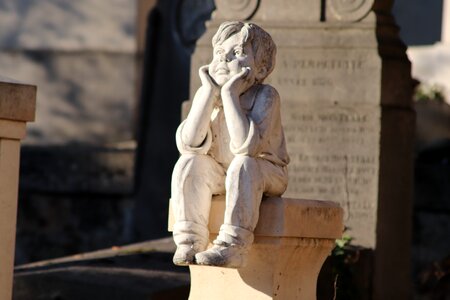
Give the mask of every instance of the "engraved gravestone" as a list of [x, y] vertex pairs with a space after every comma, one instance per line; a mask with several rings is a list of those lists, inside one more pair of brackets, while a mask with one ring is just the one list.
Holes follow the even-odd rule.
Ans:
[[355, 245], [374, 250], [373, 273], [373, 299], [405, 299], [409, 293], [409, 255], [412, 142], [413, 118], [411, 107], [411, 89], [410, 64], [405, 54], [406, 49], [398, 37], [398, 29], [390, 13], [392, 1], [374, 0], [330, 0], [326, 1], [308, 0], [259, 1], [255, 0], [230, 1], [216, 0], [216, 10], [206, 32], [198, 42], [192, 59], [191, 74], [191, 96], [199, 86], [197, 69], [211, 61], [211, 37], [222, 21], [232, 19], [249, 20], [265, 28], [273, 37], [278, 47], [276, 68], [267, 81], [279, 91], [282, 103], [282, 116], [291, 162], [289, 166], [289, 185], [284, 197], [330, 200], [339, 202], [344, 209], [346, 225]]

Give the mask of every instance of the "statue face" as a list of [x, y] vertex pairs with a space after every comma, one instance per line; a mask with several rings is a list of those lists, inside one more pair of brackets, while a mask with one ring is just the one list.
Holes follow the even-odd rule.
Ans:
[[241, 33], [237, 33], [228, 38], [221, 44], [214, 47], [213, 59], [209, 66], [209, 73], [211, 76], [219, 86], [223, 86], [227, 81], [235, 75], [241, 72], [243, 67], [250, 67], [250, 71], [246, 77], [249, 87], [254, 84], [255, 80], [256, 65], [253, 51], [250, 43], [246, 43], [246, 45], [242, 45]]

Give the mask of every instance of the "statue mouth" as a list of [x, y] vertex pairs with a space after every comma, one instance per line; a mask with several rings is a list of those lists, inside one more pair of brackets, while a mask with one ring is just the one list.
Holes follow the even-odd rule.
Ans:
[[229, 72], [229, 70], [225, 68], [219, 68], [216, 70], [216, 74], [219, 75], [227, 75]]

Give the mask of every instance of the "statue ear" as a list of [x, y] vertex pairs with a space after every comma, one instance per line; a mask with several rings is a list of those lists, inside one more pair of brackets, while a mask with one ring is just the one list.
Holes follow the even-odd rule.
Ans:
[[261, 67], [259, 67], [257, 72], [256, 77], [257, 80], [261, 80], [266, 77], [267, 72], [267, 68], [263, 66]]

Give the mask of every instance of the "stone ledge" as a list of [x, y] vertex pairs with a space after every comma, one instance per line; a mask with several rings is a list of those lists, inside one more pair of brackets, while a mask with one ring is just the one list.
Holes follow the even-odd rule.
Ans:
[[[328, 201], [293, 199], [277, 197], [264, 198], [261, 205], [259, 221], [255, 231], [255, 236], [280, 237], [294, 237], [324, 239], [336, 239], [341, 238], [343, 230], [342, 220], [343, 216], [343, 210], [338, 204]], [[210, 216], [209, 229], [211, 233], [218, 233], [223, 221], [225, 206], [224, 195], [213, 197]], [[169, 231], [171, 231], [175, 220], [170, 206], [169, 213]], [[336, 224], [342, 224], [337, 227]]]
[[36, 101], [36, 93], [37, 89], [36, 86], [26, 84], [3, 77], [0, 76], [0, 119], [3, 119], [19, 121], [34, 121], [35, 117]]
[[24, 138], [26, 134], [26, 124], [25, 122], [21, 122], [9, 120], [0, 119], [0, 139], [14, 139], [18, 140]]

